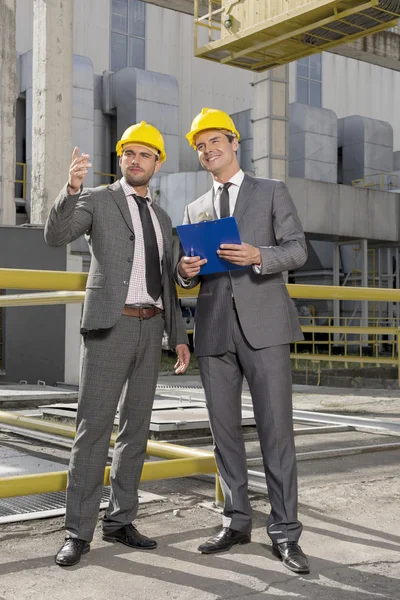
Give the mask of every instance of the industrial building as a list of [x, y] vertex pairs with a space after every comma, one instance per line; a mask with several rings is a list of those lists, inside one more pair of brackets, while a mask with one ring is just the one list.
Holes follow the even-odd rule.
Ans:
[[[87, 0], [49, 3], [27, 0], [5, 1], [0, 17], [4, 47], [15, 44], [16, 56], [6, 52], [1, 69], [0, 104], [5, 105], [10, 88], [16, 86], [18, 97], [14, 122], [3, 117], [2, 128], [15, 127], [15, 184], [14, 204], [7, 200], [6, 187], [12, 157], [2, 141], [0, 219], [2, 230], [1, 267], [87, 270], [90, 258], [85, 240], [78, 240], [64, 253], [41, 247], [43, 217], [66, 179], [71, 150], [75, 145], [92, 156], [93, 168], [86, 180], [87, 186], [106, 185], [119, 176], [114, 144], [123, 130], [133, 123], [145, 120], [155, 125], [165, 137], [168, 160], [152, 183], [154, 198], [171, 216], [174, 226], [181, 223], [184, 206], [211, 187], [211, 177], [200, 169], [197, 156], [184, 139], [192, 118], [206, 105], [230, 112], [241, 134], [240, 159], [243, 170], [256, 176], [286, 179], [307, 236], [310, 257], [304, 268], [289, 276], [289, 282], [400, 288], [400, 229], [399, 214], [400, 186], [400, 124], [397, 99], [400, 95], [400, 31], [391, 18], [390, 27], [368, 37], [305, 56], [262, 74], [194, 56], [193, 1]], [[61, 367], [52, 380], [78, 381], [80, 306], [52, 307], [57, 331], [43, 339], [43, 345]], [[331, 301], [303, 302], [296, 303], [300, 313], [322, 324], [347, 317], [354, 323], [398, 324], [398, 305]], [[30, 329], [28, 348], [33, 366], [37, 357], [34, 340], [43, 333], [43, 320], [32, 323], [32, 311], [49, 309], [24, 309], [27, 318], [12, 316], [13, 309], [3, 309], [3, 378], [17, 377], [18, 367], [4, 368], [17, 350], [6, 332]], [[54, 365], [48, 368], [43, 357], [24, 378], [33, 380], [40, 371], [44, 380], [54, 372]], [[13, 242], [17, 237], [20, 249], [25, 234], [35, 239], [26, 254], [20, 254]], [[280, 148], [270, 131], [275, 123], [279, 132]], [[73, 55], [72, 70], [68, 68], [68, 44]], [[49, 96], [56, 93], [56, 109], [50, 107]], [[280, 86], [275, 97], [274, 84]]]

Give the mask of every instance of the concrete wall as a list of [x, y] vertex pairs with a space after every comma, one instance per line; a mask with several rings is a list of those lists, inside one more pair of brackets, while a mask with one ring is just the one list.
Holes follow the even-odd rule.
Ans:
[[361, 188], [337, 184], [320, 182], [296, 178], [288, 178], [288, 187], [295, 203], [305, 232], [316, 238], [335, 239], [336, 236], [353, 239], [366, 238], [370, 241], [399, 241], [399, 207], [400, 195], [395, 193], [369, 190]]
[[[6, 373], [1, 380], [17, 382], [24, 380], [31, 384], [43, 379], [48, 385], [64, 380], [65, 358], [65, 305], [55, 306], [13, 307], [3, 309], [3, 368]], [[0, 227], [0, 268], [59, 270], [66, 270], [66, 248], [51, 248], [45, 244], [42, 227], [23, 228], [19, 227]], [[20, 290], [7, 290], [7, 294], [24, 293]]]
[[339, 118], [351, 115], [359, 115], [388, 122], [393, 126], [394, 140], [394, 150], [400, 150], [400, 122], [399, 115], [400, 79], [400, 72], [329, 53], [323, 53], [322, 62], [322, 106], [333, 110]]

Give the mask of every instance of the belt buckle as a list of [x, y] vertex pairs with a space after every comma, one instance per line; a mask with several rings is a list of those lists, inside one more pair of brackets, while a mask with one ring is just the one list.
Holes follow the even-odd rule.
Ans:
[[139, 320], [143, 320], [144, 318], [143, 313], [144, 315], [143, 311], [144, 311], [143, 307], [139, 307]]

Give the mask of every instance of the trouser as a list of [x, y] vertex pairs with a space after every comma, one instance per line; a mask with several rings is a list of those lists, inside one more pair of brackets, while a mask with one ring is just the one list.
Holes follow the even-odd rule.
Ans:
[[[122, 315], [114, 327], [109, 329], [92, 331], [84, 334], [80, 389], [76, 426], [77, 430], [69, 465], [65, 525], [67, 536], [91, 541], [97, 520], [103, 487], [104, 473], [116, 411], [119, 403], [119, 430], [114, 449], [110, 478], [111, 488], [111, 498], [103, 522], [103, 530], [108, 533], [120, 528], [134, 520], [138, 510], [138, 488], [145, 456], [152, 408], [159, 369], [164, 322], [163, 315], [159, 314], [144, 321], [134, 317]], [[125, 395], [120, 399], [124, 384], [127, 383]]]
[[292, 388], [289, 344], [255, 350], [248, 343], [244, 336], [235, 311], [232, 337], [227, 353], [223, 355], [198, 357], [201, 378], [205, 391], [210, 423], [215, 445], [215, 456], [225, 499], [223, 525], [239, 531], [250, 532], [252, 524], [251, 508], [248, 496], [248, 478], [245, 448], [242, 431], [241, 396], [244, 375], [251, 391], [255, 419], [261, 448], [271, 510], [268, 520], [267, 531], [273, 542], [298, 540], [301, 534], [302, 526], [297, 517], [297, 475], [292, 412]]

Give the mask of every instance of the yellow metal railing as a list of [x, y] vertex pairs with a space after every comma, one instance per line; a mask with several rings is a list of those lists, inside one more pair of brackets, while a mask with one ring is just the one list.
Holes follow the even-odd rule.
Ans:
[[[164, 460], [144, 463], [141, 479], [143, 481], [191, 476], [207, 473], [217, 473], [213, 452], [171, 444], [165, 442], [147, 441], [147, 454]], [[0, 498], [16, 496], [47, 493], [65, 490], [67, 482], [67, 471], [43, 474], [26, 475], [0, 478]], [[0, 423], [24, 429], [43, 432], [49, 434], [56, 435], [72, 439], [75, 437], [75, 429], [65, 425], [22, 416], [14, 413], [0, 411]], [[222, 491], [220, 487], [218, 477], [216, 477], [216, 502], [220, 502], [222, 498]], [[110, 467], [106, 467], [104, 477], [104, 484], [109, 485]], [[115, 446], [116, 435], [111, 435], [110, 446]]]
[[[312, 335], [311, 340], [296, 343], [292, 358], [310, 360], [328, 360], [334, 362], [389, 364], [396, 364], [400, 383], [399, 327], [384, 327], [380, 326], [366, 327], [343, 325], [303, 325], [303, 332]], [[51, 290], [53, 291], [0, 297], [0, 306], [7, 306], [53, 304], [72, 302], [83, 302], [85, 285], [87, 277], [86, 273], [8, 269], [0, 269], [0, 289]], [[170, 460], [146, 463], [143, 471], [142, 480], [189, 476], [202, 473], [216, 473], [214, 458], [210, 452], [178, 446], [172, 444], [148, 441], [147, 451], [150, 455]], [[400, 290], [390, 289], [288, 284], [287, 289], [292, 297], [310, 299], [328, 299], [400, 302]], [[41, 493], [65, 489], [67, 478], [65, 471], [56, 473], [13, 477], [0, 479], [0, 497]], [[73, 429], [60, 424], [53, 424], [0, 411], [0, 422], [74, 438], [75, 433]], [[383, 340], [378, 336], [386, 336], [391, 344], [391, 351], [385, 356], [377, 355], [377, 349], [375, 356], [365, 356], [361, 342], [365, 343], [371, 341], [375, 349]], [[353, 346], [355, 336], [362, 336], [354, 344], [360, 346], [358, 354], [349, 353], [340, 356], [333, 353], [333, 346], [341, 343], [340, 334], [346, 341], [346, 347]], [[322, 354], [302, 352], [298, 351], [300, 346], [307, 343], [314, 347], [326, 343], [327, 353]], [[199, 289], [185, 290], [185, 297], [196, 297]], [[218, 502], [221, 498], [222, 493], [216, 477], [216, 496]], [[323, 340], [315, 338], [316, 334], [328, 336]], [[108, 482], [109, 470], [105, 471], [105, 481]], [[315, 322], [317, 317], [307, 317]]]
[[[9, 269], [0, 268], [0, 289], [46, 290], [63, 291], [84, 291], [88, 274], [83, 272], [69, 272], [41, 270]], [[400, 302], [400, 290], [385, 288], [350, 287], [318, 285], [286, 284], [287, 290], [292, 298], [315, 299], [327, 299], [396, 302]], [[197, 298], [199, 287], [182, 292], [179, 288], [179, 296]], [[76, 299], [71, 302], [80, 302]], [[1, 297], [0, 304], [4, 301]]]
[[15, 179], [15, 183], [19, 183], [22, 184], [22, 198], [26, 199], [26, 195], [27, 175], [27, 164], [22, 162], [16, 162], [16, 166], [18, 167], [22, 167], [22, 179]]
[[384, 191], [399, 189], [400, 187], [400, 179], [397, 173], [380, 172], [366, 175], [362, 178], [353, 180], [352, 185], [356, 187], [360, 187], [377, 190]]

